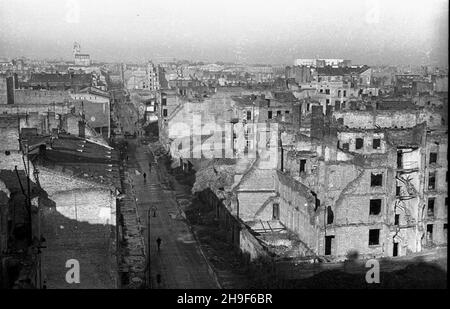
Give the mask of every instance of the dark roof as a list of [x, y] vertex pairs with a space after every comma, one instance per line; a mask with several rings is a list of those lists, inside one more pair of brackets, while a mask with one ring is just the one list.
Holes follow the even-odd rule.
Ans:
[[54, 83], [83, 84], [90, 85], [92, 82], [92, 78], [90, 74], [69, 74], [47, 73], [35, 73], [37, 74], [32, 74], [30, 78], [29, 83], [39, 83], [37, 84], [46, 83]]
[[9, 114], [6, 115], [0, 114], [0, 129], [11, 128], [16, 128], [17, 130], [18, 124], [18, 115], [16, 114], [13, 115]]
[[346, 75], [359, 74], [365, 71], [370, 68], [369, 67], [365, 65], [361, 67], [333, 67], [329, 66], [321, 67], [317, 68], [317, 72], [319, 75], [332, 76], [342, 76]]
[[409, 100], [408, 101], [402, 100], [384, 100], [376, 103], [376, 106], [377, 110], [399, 110], [414, 109], [412, 110], [418, 109], [418, 106], [417, 106]]
[[102, 184], [106, 184], [120, 186], [119, 171], [119, 154], [116, 150], [94, 143], [88, 141], [82, 138], [70, 135], [59, 135], [59, 137], [52, 140], [48, 137], [46, 145], [48, 146], [45, 152], [40, 152], [39, 155], [34, 155], [33, 159], [43, 166], [48, 168], [60, 170], [71, 175], [82, 178]]
[[297, 101], [297, 99], [293, 94], [292, 92], [288, 91], [274, 91], [273, 94], [274, 99], [275, 99], [281, 102], [292, 102]]
[[411, 128], [405, 130], [403, 129], [396, 130], [390, 129], [392, 130], [386, 130], [386, 138], [388, 142], [392, 145], [396, 146], [419, 147], [422, 143], [424, 136], [424, 128], [427, 126], [423, 123]]

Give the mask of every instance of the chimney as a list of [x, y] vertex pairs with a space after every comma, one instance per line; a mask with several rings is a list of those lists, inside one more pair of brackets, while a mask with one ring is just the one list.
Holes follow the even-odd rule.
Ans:
[[84, 103], [82, 100], [81, 104], [82, 108], [82, 114], [81, 116], [82, 118], [83, 119], [78, 122], [79, 136], [81, 138], [85, 138], [85, 120], [84, 107]]
[[83, 114], [83, 119], [78, 122], [79, 136], [81, 138], [85, 138], [85, 125], [84, 116]]
[[14, 104], [14, 88], [15, 90], [14, 83], [14, 76], [10, 75], [9, 74], [6, 78], [7, 97], [7, 104]]
[[312, 106], [311, 125], [311, 132], [310, 136], [313, 138], [317, 138], [319, 139], [323, 138], [324, 118], [323, 111], [323, 107], [319, 105], [320, 106]]

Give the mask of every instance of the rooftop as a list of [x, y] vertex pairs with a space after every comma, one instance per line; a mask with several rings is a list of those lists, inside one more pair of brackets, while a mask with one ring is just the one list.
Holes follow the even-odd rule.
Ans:
[[105, 146], [90, 142], [85, 139], [69, 135], [60, 134], [57, 139], [49, 136], [38, 136], [34, 137], [30, 140], [30, 144], [35, 148], [40, 144], [46, 145], [45, 150], [39, 148], [32, 157], [32, 160], [45, 167], [58, 170], [65, 173], [99, 183], [103, 184], [119, 186], [119, 155], [117, 151]]
[[359, 74], [365, 71], [370, 68], [368, 66], [364, 65], [365, 66], [357, 67], [333, 67], [329, 66], [321, 67], [317, 68], [317, 72], [319, 75], [332, 76], [341, 76], [346, 75]]

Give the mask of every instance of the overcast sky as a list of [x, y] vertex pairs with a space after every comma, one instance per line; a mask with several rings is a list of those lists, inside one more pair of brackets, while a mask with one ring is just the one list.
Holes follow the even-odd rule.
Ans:
[[447, 65], [448, 39], [448, 0], [219, 0], [124, 0], [0, 0], [0, 57], [64, 58], [68, 60], [72, 58], [73, 41], [80, 42], [83, 53], [89, 53], [94, 60], [107, 61], [140, 61], [164, 57], [204, 61], [225, 61], [255, 63], [290, 64], [297, 58], [310, 58], [314, 57], [351, 59], [353, 63], [374, 65], [381, 64], [418, 64]]

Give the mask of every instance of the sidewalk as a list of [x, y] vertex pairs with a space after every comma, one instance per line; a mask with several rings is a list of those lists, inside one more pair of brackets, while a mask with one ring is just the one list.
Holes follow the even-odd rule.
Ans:
[[[138, 211], [143, 228], [146, 247], [150, 243], [151, 279], [153, 288], [188, 289], [205, 289], [218, 288], [217, 284], [205, 259], [201, 252], [198, 244], [190, 231], [189, 227], [180, 214], [174, 192], [165, 189], [160, 183], [166, 181], [160, 177], [165, 174], [158, 171], [165, 168], [153, 162], [154, 158], [148, 146], [141, 146], [136, 148], [135, 153], [139, 175], [131, 174], [137, 196]], [[157, 207], [155, 218], [152, 211], [150, 215], [150, 242], [148, 240], [148, 210]], [[157, 251], [156, 240], [159, 236], [162, 240], [161, 251]], [[157, 273], [161, 275], [161, 284], [157, 285], [156, 278]], [[143, 176], [144, 171], [148, 176], [145, 184]], [[149, 171], [149, 160], [152, 161], [152, 171]]]

